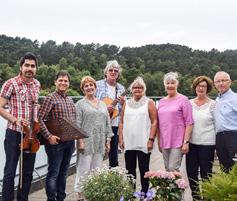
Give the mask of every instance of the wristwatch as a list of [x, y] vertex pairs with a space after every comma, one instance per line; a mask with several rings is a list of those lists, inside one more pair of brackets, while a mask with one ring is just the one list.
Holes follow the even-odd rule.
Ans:
[[186, 140], [182, 143], [184, 144], [188, 144], [189, 142], [190, 141]]
[[153, 138], [149, 138], [149, 142], [150, 141], [154, 142], [155, 140]]

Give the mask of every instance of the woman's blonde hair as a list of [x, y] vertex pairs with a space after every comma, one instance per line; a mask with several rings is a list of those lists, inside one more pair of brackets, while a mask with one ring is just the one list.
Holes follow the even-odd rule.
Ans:
[[96, 87], [96, 81], [90, 76], [83, 76], [81, 81], [80, 88], [83, 92], [84, 90], [83, 89], [86, 82], [92, 82], [94, 85], [96, 89], [97, 85]]
[[129, 88], [131, 92], [134, 85], [139, 85], [143, 87], [143, 92], [145, 95], [146, 89], [146, 85], [142, 77], [138, 76], [132, 83]]

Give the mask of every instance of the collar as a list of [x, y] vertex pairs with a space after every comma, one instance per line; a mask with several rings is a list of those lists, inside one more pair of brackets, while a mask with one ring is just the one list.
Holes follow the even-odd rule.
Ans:
[[68, 97], [67, 96], [67, 93], [64, 93], [60, 91], [55, 91], [55, 93], [56, 93], [64, 98]]
[[229, 95], [233, 93], [234, 92], [230, 89], [228, 90], [222, 94], [218, 93], [218, 97], [221, 98], [225, 98]]
[[16, 77], [17, 82], [21, 84], [24, 84], [30, 86], [28, 85], [32, 85], [36, 82], [34, 82], [34, 78], [29, 82], [25, 82], [25, 81], [20, 74]]

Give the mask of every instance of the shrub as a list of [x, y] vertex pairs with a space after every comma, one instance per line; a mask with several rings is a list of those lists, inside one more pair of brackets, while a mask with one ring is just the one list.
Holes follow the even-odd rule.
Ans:
[[126, 170], [124, 168], [118, 167], [113, 168], [109, 168], [105, 166], [104, 168], [94, 170], [89, 174], [87, 178], [83, 179], [82, 179], [84, 195], [87, 200], [90, 201], [118, 201], [122, 198], [127, 201], [127, 200], [132, 199], [133, 193], [134, 191], [133, 184], [131, 181], [131, 177], [126, 174]]
[[202, 194], [205, 200], [222, 201], [236, 201], [237, 199], [237, 165], [234, 165], [232, 169], [229, 173], [226, 173], [222, 171], [213, 175], [207, 179], [199, 183], [202, 187]]

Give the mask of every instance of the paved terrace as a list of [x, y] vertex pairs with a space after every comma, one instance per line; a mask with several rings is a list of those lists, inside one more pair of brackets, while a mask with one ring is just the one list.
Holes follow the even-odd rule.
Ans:
[[[163, 159], [161, 154], [158, 150], [157, 147], [155, 147], [152, 154], [151, 153], [150, 170], [158, 170], [160, 169], [164, 170]], [[74, 182], [75, 178], [75, 174], [73, 174], [69, 176], [67, 180], [67, 189], [66, 187], [67, 195], [65, 201], [77, 201], [77, 194], [74, 192], [73, 191]], [[46, 199], [45, 190], [44, 188], [35, 192], [31, 193], [29, 200], [32, 201], [45, 201]], [[190, 189], [187, 189], [185, 192], [185, 201], [192, 201], [192, 199]], [[121, 167], [125, 167], [124, 160], [124, 156], [123, 154], [119, 154], [119, 164]], [[186, 172], [184, 167], [185, 167], [184, 163], [185, 161], [183, 160], [181, 171], [184, 176], [184, 177], [187, 182]], [[138, 177], [137, 181], [137, 185], [140, 185], [140, 182]], [[106, 160], [105, 159], [104, 164], [108, 164], [108, 160]], [[140, 190], [140, 188], [137, 188], [137, 190]], [[139, 176], [139, 175], [137, 172], [137, 176]]]

